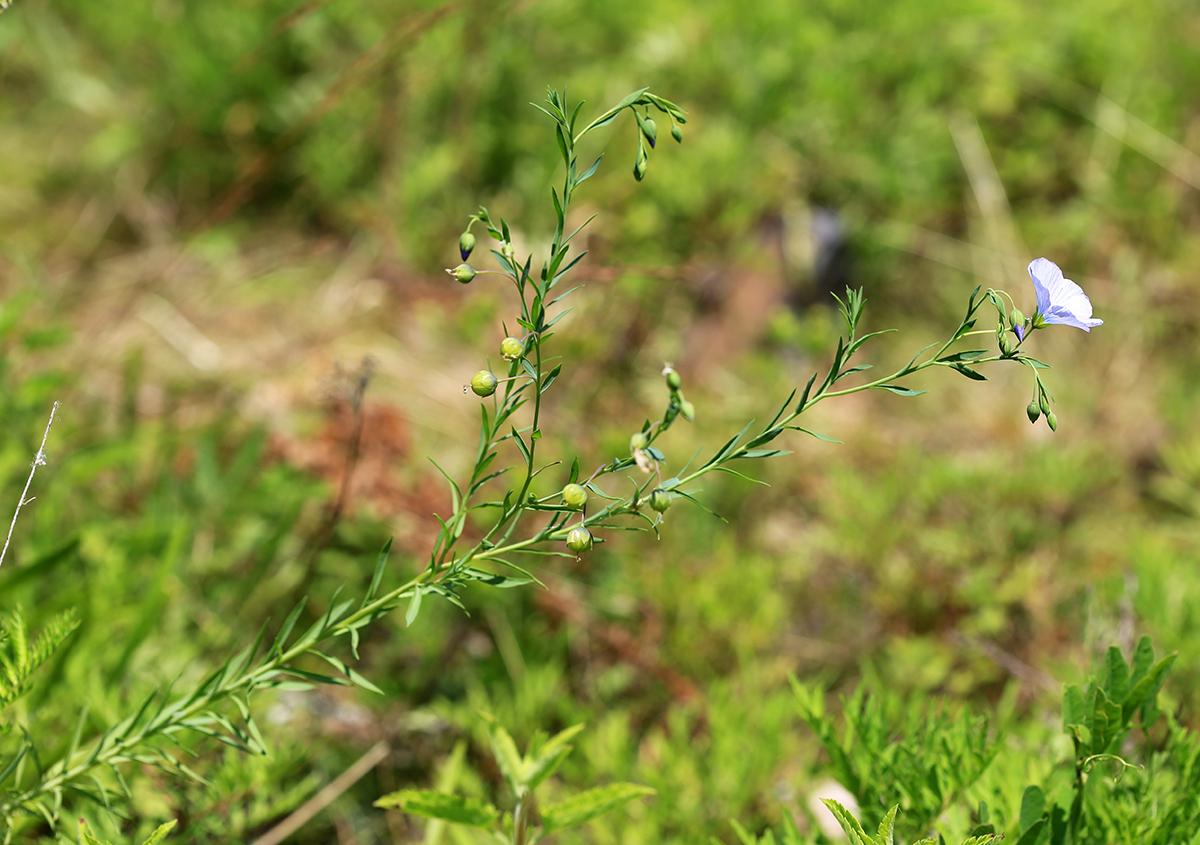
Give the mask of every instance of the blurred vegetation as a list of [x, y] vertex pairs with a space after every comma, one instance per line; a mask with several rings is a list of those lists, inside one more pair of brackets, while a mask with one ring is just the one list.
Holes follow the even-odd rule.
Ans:
[[[798, 715], [786, 675], [848, 691], [865, 674], [894, 689], [999, 707], [996, 724], [1032, 746], [1057, 747], [1042, 725], [1062, 681], [1079, 681], [1112, 641], [1129, 648], [1141, 632], [1180, 655], [1162, 707], [1194, 727], [1200, 646], [1200, 440], [1196, 339], [1200, 316], [1199, 13], [1191, 3], [896, 3], [468, 2], [129, 0], [119, 8], [76, 0], [17, 0], [0, 18], [0, 475], [14, 505], [54, 398], [65, 403], [1, 578], [0, 611], [22, 607], [33, 628], [75, 606], [82, 626], [45, 671], [87, 699], [94, 730], [122, 717], [152, 690], [225, 657], [307, 593], [315, 615], [339, 584], [365, 588], [378, 548], [394, 534], [393, 566], [406, 578], [420, 565], [449, 502], [425, 455], [456, 471], [475, 442], [476, 407], [461, 391], [510, 308], [497, 288], [446, 280], [466, 218], [482, 202], [512, 221], [519, 253], [549, 240], [557, 159], [543, 115], [527, 105], [554, 84], [597, 109], [645, 84], [690, 110], [686, 141], [635, 184], [624, 138], [581, 194], [578, 223], [593, 211], [583, 290], [559, 336], [572, 378], [551, 402], [547, 449], [598, 466], [661, 404], [660, 367], [673, 360], [699, 413], [673, 447], [679, 457], [717, 445], [827, 361], [836, 329], [814, 268], [813, 219], [835, 209], [848, 233], [849, 283], [866, 288], [868, 329], [904, 327], [874, 353], [898, 363], [957, 316], [975, 284], [1004, 286], [1033, 310], [1024, 264], [1045, 254], [1085, 287], [1105, 325], [1090, 334], [1040, 331], [1058, 398], [1059, 432], [1029, 427], [1022, 412], [1031, 385], [1002, 376], [984, 386], [939, 373], [917, 400], [880, 395], [819, 407], [811, 426], [846, 443], [792, 442], [796, 454], [756, 468], [769, 490], [730, 479], [710, 482], [704, 500], [730, 524], [676, 505], [663, 536], [621, 535], [585, 559], [538, 569], [549, 588], [467, 598], [470, 615], [431, 601], [410, 629], [398, 618], [364, 642], [362, 671], [387, 693], [280, 694], [260, 721], [275, 755], [259, 760], [200, 743], [194, 763], [210, 787], [143, 779], [127, 821], [93, 817], [99, 833], [145, 837], [169, 817], [188, 841], [253, 841], [384, 739], [391, 753], [289, 841], [416, 842], [414, 822], [371, 807], [381, 793], [434, 782], [458, 738], [471, 741], [459, 791], [491, 798], [499, 784], [476, 712], [490, 710], [524, 746], [532, 732], [588, 723], [558, 777], [575, 787], [628, 779], [659, 793], [570, 838], [594, 843], [736, 841], [731, 817], [754, 832], [791, 813], [815, 836], [809, 802], [828, 762]], [[80, 713], [36, 694], [13, 705], [20, 720], [68, 738]], [[359, 360], [377, 362], [361, 405]], [[346, 490], [340, 489], [360, 422], [362, 437]]]

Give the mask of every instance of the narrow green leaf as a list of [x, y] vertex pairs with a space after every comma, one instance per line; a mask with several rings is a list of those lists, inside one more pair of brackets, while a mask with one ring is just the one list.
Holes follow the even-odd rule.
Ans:
[[178, 821], [171, 820], [159, 826], [144, 842], [143, 845], [159, 845], [175, 827]]
[[562, 364], [560, 363], [553, 368], [544, 378], [540, 389], [540, 393], [545, 393], [559, 376], [562, 370]]
[[602, 153], [587, 170], [575, 180], [574, 185], [577, 187], [592, 176], [596, 171], [603, 157]]
[[509, 589], [526, 585], [532, 582], [533, 578], [514, 578], [496, 573], [489, 572], [468, 566], [463, 572], [464, 578], [482, 583], [497, 589]]
[[971, 350], [953, 354], [937, 359], [940, 362], [948, 363], [959, 362], [966, 362], [974, 360], [988, 353], [986, 350]]
[[532, 456], [529, 448], [520, 434], [515, 427], [511, 427], [511, 436], [521, 454], [528, 469], [532, 472]]
[[383, 691], [343, 660], [316, 649], [312, 652], [320, 657], [347, 676], [355, 685], [383, 696]]
[[490, 827], [499, 817], [499, 811], [490, 804], [464, 796], [427, 790], [402, 790], [382, 797], [375, 801], [374, 806], [384, 808], [397, 808], [406, 813], [482, 828]]
[[809, 435], [821, 441], [837, 444], [839, 444], [843, 442], [837, 439], [797, 426], [788, 426], [789, 429], [798, 431]]
[[385, 570], [385, 566], [391, 549], [393, 538], [389, 537], [388, 541], [384, 545], [378, 555], [370, 584], [362, 601], [360, 607], [364, 606], [374, 599], [380, 585]]
[[814, 373], [808, 381], [805, 387], [800, 400], [796, 407], [796, 413], [798, 414], [803, 411], [808, 401], [812, 387], [818, 374]]
[[893, 384], [886, 385], [879, 385], [875, 388], [885, 390], [903, 396], [913, 396], [922, 395], [928, 391], [916, 390]]
[[548, 833], [580, 825], [638, 798], [655, 794], [655, 790], [649, 787], [637, 784], [619, 782], [596, 788], [577, 794], [562, 802], [545, 807], [541, 813], [544, 831]]
[[976, 371], [971, 369], [963, 364], [959, 363], [952, 363], [949, 366], [970, 379], [978, 381], [988, 381], [987, 377]]
[[736, 457], [740, 459], [756, 459], [782, 456], [792, 454], [791, 450], [763, 450], [755, 449], [739, 453]]

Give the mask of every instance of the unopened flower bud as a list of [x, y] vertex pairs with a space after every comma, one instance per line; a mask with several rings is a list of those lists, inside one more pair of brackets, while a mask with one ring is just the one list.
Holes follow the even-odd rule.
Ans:
[[515, 255], [515, 250], [511, 243], [506, 241], [501, 244], [500, 251], [502, 256], [511, 263], [514, 261]]
[[672, 126], [671, 135], [677, 142], [681, 143], [683, 138], [682, 128], [676, 124]]
[[475, 246], [475, 236], [469, 231], [464, 231], [460, 237], [459, 244], [460, 253], [461, 257], [464, 262], [468, 259]]
[[641, 127], [644, 135], [651, 148], [655, 147], [657, 136], [657, 129], [655, 121], [651, 118], [647, 117], [641, 123]]
[[688, 423], [694, 421], [695, 415], [695, 409], [692, 402], [685, 400], [679, 405], [679, 412]]
[[468, 264], [463, 263], [452, 269], [447, 269], [446, 272], [460, 282], [464, 284], [470, 283], [477, 274], [476, 270]]
[[647, 447], [648, 443], [647, 435], [643, 432], [637, 432], [631, 436], [630, 443], [630, 452], [632, 453], [643, 450]]
[[1014, 350], [1013, 343], [1007, 332], [1001, 332], [997, 338], [999, 348], [1003, 355], [1011, 355]]
[[1014, 307], [1009, 314], [1012, 326], [1024, 326], [1025, 321], [1025, 317], [1021, 311]]
[[566, 541], [568, 549], [578, 555], [589, 551], [593, 545], [593, 539], [589, 530], [583, 526], [577, 526], [569, 531]]
[[1048, 425], [1052, 431], [1056, 431], [1057, 427], [1057, 419], [1056, 415], [1052, 412], [1048, 412], [1046, 415], [1046, 420]]
[[667, 387], [672, 391], [678, 391], [681, 387], [681, 378], [677, 371], [668, 366], [663, 369], [663, 374], [666, 378]]
[[650, 507], [655, 511], [659, 513], [664, 513], [671, 505], [671, 495], [665, 490], [661, 488], [656, 488], [651, 494], [649, 501]]
[[1031, 423], [1036, 423], [1041, 414], [1040, 406], [1035, 402], [1031, 402], [1026, 408], [1027, 415]]
[[483, 370], [476, 373], [471, 380], [470, 386], [472, 391], [477, 395], [481, 397], [486, 397], [495, 393], [498, 382], [497, 376], [486, 370]]
[[1039, 405], [1042, 413], [1049, 415], [1051, 411], [1050, 412], [1050, 408], [1049, 401], [1045, 394], [1042, 394], [1039, 399]]
[[565, 505], [573, 510], [582, 510], [588, 499], [588, 494], [585, 488], [581, 485], [574, 483], [566, 485], [563, 489], [562, 494], [563, 501]]
[[513, 361], [523, 356], [524, 351], [524, 346], [521, 340], [513, 337], [505, 337], [501, 344], [501, 353], [503, 358], [508, 361]]
[[633, 170], [633, 174], [636, 180], [640, 181], [644, 178], [648, 165], [646, 159], [640, 156], [639, 156], [637, 161]]

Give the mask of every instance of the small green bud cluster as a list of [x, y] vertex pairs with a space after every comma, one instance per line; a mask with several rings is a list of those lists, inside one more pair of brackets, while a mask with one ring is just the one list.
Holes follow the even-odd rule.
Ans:
[[663, 371], [670, 394], [670, 404], [664, 421], [669, 422], [677, 415], [682, 416], [688, 422], [694, 421], [695, 415], [695, 409], [693, 404], [685, 398], [681, 389], [682, 383], [680, 375], [668, 364]]
[[1045, 416], [1047, 424], [1052, 432], [1057, 430], [1057, 418], [1051, 409], [1049, 397], [1039, 378], [1036, 387], [1037, 393], [1035, 399], [1028, 404], [1026, 412], [1031, 423], [1036, 423], [1041, 416]]
[[[648, 168], [648, 159], [649, 151], [655, 148], [658, 136], [658, 127], [654, 119], [650, 117], [650, 105], [669, 116], [672, 125], [671, 134], [676, 141], [681, 143], [683, 135], [680, 124], [687, 123], [682, 110], [676, 104], [648, 93], [634, 103], [633, 113], [636, 120], [638, 132], [638, 146], [633, 173], [638, 182], [643, 179]], [[638, 110], [638, 106], [644, 107], [644, 113]]]

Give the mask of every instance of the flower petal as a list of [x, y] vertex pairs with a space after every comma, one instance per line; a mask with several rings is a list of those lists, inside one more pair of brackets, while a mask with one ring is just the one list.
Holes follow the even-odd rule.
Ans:
[[1078, 284], [1065, 278], [1057, 265], [1045, 258], [1040, 258], [1030, 263], [1028, 271], [1033, 282], [1038, 302], [1038, 312], [1045, 323], [1069, 325], [1087, 331], [1094, 327], [1102, 325], [1103, 321], [1092, 317], [1093, 312], [1091, 302]]

